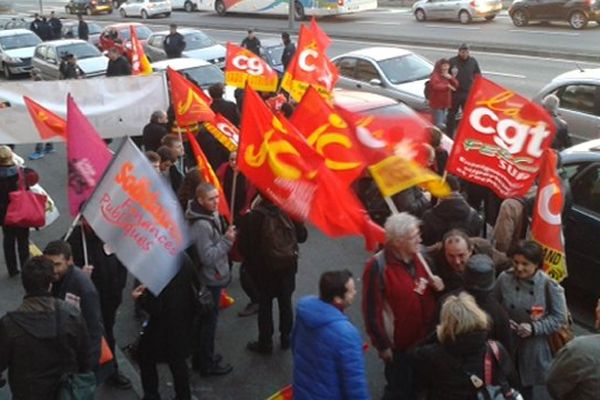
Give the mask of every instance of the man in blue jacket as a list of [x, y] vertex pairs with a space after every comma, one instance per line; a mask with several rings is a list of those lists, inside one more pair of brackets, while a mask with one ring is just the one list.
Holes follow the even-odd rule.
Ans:
[[360, 400], [369, 399], [361, 337], [357, 329], [343, 313], [344, 309], [351, 305], [356, 294], [355, 282], [350, 271], [344, 270], [326, 272], [322, 274], [319, 285], [320, 297], [306, 297], [300, 300], [296, 308], [297, 317], [292, 336], [292, 347], [294, 359], [293, 387], [295, 400], [338, 400], [347, 399]]

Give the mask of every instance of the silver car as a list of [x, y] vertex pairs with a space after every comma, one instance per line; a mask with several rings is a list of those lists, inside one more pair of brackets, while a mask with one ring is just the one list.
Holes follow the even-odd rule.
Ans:
[[578, 69], [560, 75], [555, 78], [538, 93], [534, 99], [540, 103], [547, 94], [554, 94], [560, 99], [559, 114], [567, 123], [569, 131], [575, 142], [585, 141], [600, 138], [600, 68], [595, 69]]
[[[182, 53], [182, 57], [199, 59], [207, 61], [221, 68], [224, 68], [226, 52], [226, 48], [218, 43], [212, 38], [200, 30], [188, 28], [182, 28], [177, 30], [184, 38], [186, 45], [185, 49]], [[161, 31], [157, 32], [153, 32], [148, 38], [144, 46], [145, 52], [151, 63], [167, 59], [163, 44], [165, 38], [169, 33], [169, 31]]]
[[0, 31], [0, 61], [3, 74], [6, 79], [11, 79], [13, 75], [29, 73], [32, 68], [32, 57], [34, 53], [35, 46], [41, 42], [41, 39], [34, 33], [26, 29], [13, 29], [9, 30]]
[[171, 3], [167, 0], [128, 0], [119, 7], [119, 12], [122, 17], [128, 17], [139, 16], [145, 19], [161, 15], [165, 17], [170, 17], [172, 10]]
[[412, 11], [417, 21], [422, 22], [436, 19], [457, 20], [463, 24], [468, 24], [474, 19], [479, 18], [483, 18], [488, 21], [493, 20], [502, 9], [502, 4], [501, 0], [419, 0], [413, 4]]
[[32, 62], [33, 67], [39, 69], [43, 80], [56, 80], [60, 79], [60, 73], [59, 69], [61, 61], [67, 54], [73, 54], [77, 59], [77, 63], [84, 73], [86, 78], [88, 78], [105, 75], [108, 63], [108, 58], [101, 53], [95, 46], [85, 41], [77, 39], [67, 39], [45, 42], [43, 42], [36, 46]]

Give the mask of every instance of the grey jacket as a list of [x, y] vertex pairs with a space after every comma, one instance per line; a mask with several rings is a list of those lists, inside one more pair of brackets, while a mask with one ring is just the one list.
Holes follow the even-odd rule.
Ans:
[[190, 230], [191, 240], [195, 247], [200, 261], [200, 272], [201, 278], [206, 285], [215, 287], [228, 285], [231, 279], [231, 275], [228, 255], [232, 247], [233, 242], [226, 238], [224, 234], [226, 227], [224, 223], [216, 212], [212, 213], [209, 212], [194, 200], [191, 200], [185, 213], [185, 218], [190, 222]]
[[576, 338], [559, 351], [556, 356], [549, 371], [547, 384], [549, 392], [555, 400], [577, 400], [600, 399], [600, 335], [591, 335]]
[[[510, 318], [518, 323], [531, 323], [533, 327], [533, 335], [525, 339], [517, 338], [516, 362], [523, 386], [545, 385], [546, 376], [552, 360], [552, 356], [548, 341], [548, 335], [556, 331], [566, 322], [567, 316], [566, 302], [563, 288], [550, 278], [543, 271], [538, 270], [530, 280], [523, 280], [516, 278], [512, 268], [500, 274], [494, 289], [494, 295], [508, 312]], [[533, 305], [543, 307], [543, 315], [535, 321], [529, 316]], [[550, 298], [546, 298], [547, 292]]]

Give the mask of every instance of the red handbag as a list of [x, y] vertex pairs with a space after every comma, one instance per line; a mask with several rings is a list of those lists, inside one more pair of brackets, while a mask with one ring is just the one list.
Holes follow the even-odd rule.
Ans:
[[18, 190], [9, 193], [9, 202], [3, 225], [11, 227], [34, 228], [38, 228], [45, 225], [45, 209], [47, 200], [47, 196], [26, 190], [25, 185], [25, 179], [23, 169], [19, 167]]

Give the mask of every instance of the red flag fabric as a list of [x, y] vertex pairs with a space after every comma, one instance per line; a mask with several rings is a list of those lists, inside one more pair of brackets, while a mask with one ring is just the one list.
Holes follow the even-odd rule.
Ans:
[[179, 126], [186, 126], [200, 122], [207, 121], [212, 121], [215, 117], [215, 113], [211, 110], [210, 105], [212, 101], [202, 90], [192, 83], [179, 73], [169, 67], [167, 73], [171, 90], [171, 99], [177, 122]]
[[211, 122], [205, 122], [204, 125], [209, 132], [209, 133], [213, 135], [217, 141], [231, 152], [235, 151], [237, 149], [239, 141], [239, 129], [226, 118], [217, 112], [213, 121]]
[[209, 163], [206, 157], [193, 134], [188, 131], [187, 135], [189, 143], [196, 158], [196, 162], [204, 180], [205, 181], [211, 184], [218, 190], [219, 194], [218, 210], [221, 215], [225, 216], [227, 220], [231, 223], [232, 220], [227, 198], [224, 194], [221, 184], [218, 178]]
[[490, 188], [501, 198], [524, 197], [538, 175], [544, 149], [550, 148], [555, 132], [555, 127], [551, 117], [542, 107], [513, 92], [498, 85], [478, 75], [472, 87], [447, 165], [448, 172], [468, 181]]
[[131, 49], [131, 53], [132, 75], [147, 75], [152, 74], [153, 70], [146, 56], [142, 45], [137, 36], [136, 30], [134, 26], [130, 24]]
[[42, 106], [38, 103], [26, 96], [23, 96], [24, 102], [39, 133], [42, 140], [53, 138], [56, 136], [60, 136], [64, 141], [66, 138], [66, 121]]
[[561, 186], [561, 182], [557, 172], [557, 155], [552, 149], [546, 149], [543, 153], [539, 179], [539, 184], [534, 209], [531, 229], [532, 239], [539, 243], [544, 249], [544, 269], [546, 273], [559, 282], [567, 277], [567, 273], [561, 215], [564, 204], [564, 197]]
[[273, 92], [277, 91], [278, 79], [278, 75], [276, 71], [272, 69], [268, 63], [259, 56], [246, 49], [231, 43], [227, 43], [227, 52], [225, 70], [225, 83], [233, 87], [243, 88], [247, 85], [258, 91]]
[[246, 89], [242, 118], [241, 139], [238, 154], [238, 166], [247, 178], [265, 195], [296, 220], [309, 220], [327, 235], [334, 237], [346, 235], [364, 235], [368, 247], [372, 249], [384, 240], [383, 230], [371, 221], [357, 199], [326, 166], [323, 158], [312, 149], [290, 123], [283, 118], [275, 116], [252, 89]]
[[71, 215], [75, 216], [79, 213], [81, 205], [91, 196], [110, 162], [112, 155], [108, 147], [78, 107], [72, 97], [68, 94], [67, 101], [67, 151], [68, 173], [68, 195]]

